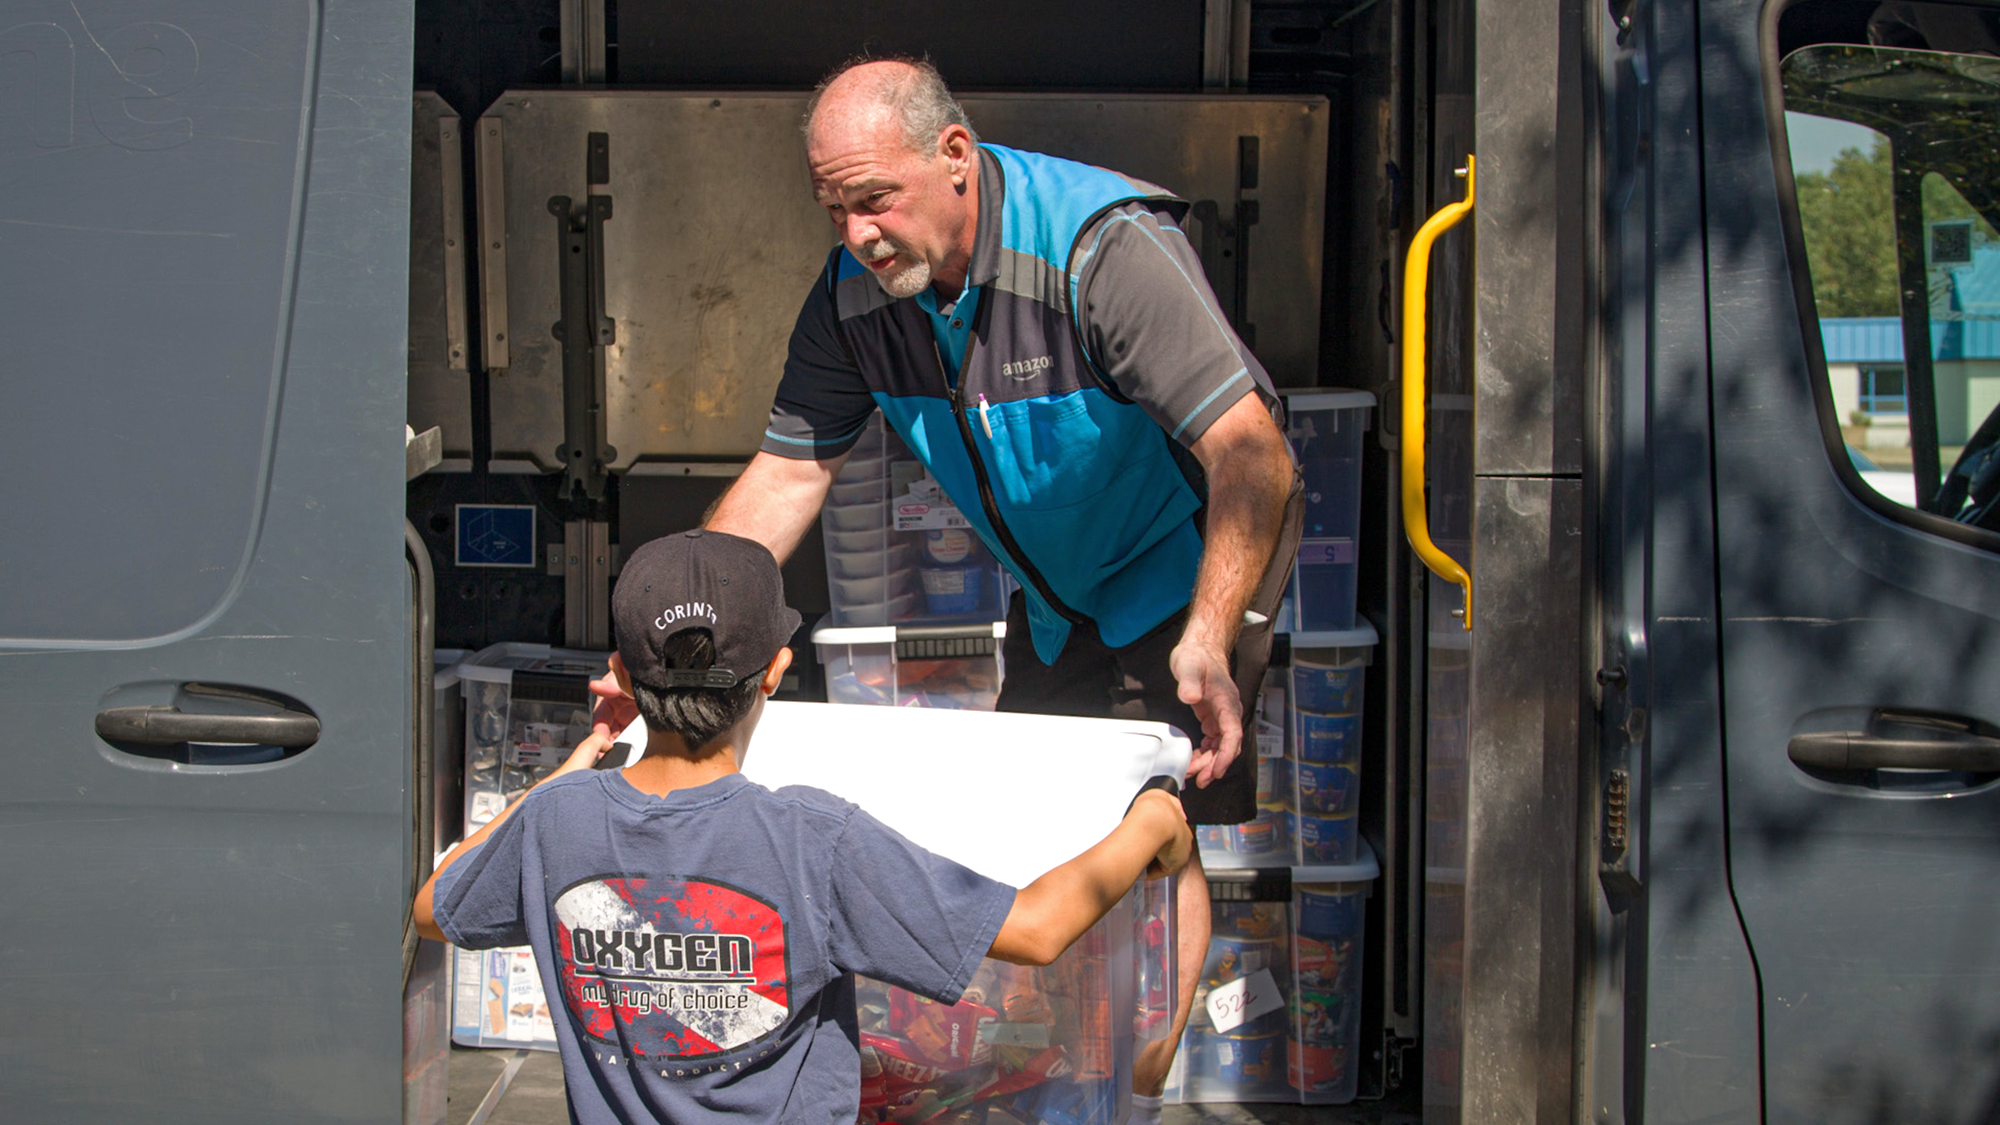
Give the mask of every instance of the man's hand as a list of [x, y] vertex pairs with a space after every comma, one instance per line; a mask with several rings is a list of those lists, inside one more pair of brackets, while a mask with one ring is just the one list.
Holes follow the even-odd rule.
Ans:
[[593, 734], [604, 736], [607, 744], [639, 717], [636, 703], [624, 689], [620, 681], [623, 671], [622, 658], [615, 653], [609, 657], [607, 674], [590, 682], [589, 690], [598, 697], [593, 712]]
[[1236, 645], [1244, 616], [1279, 544], [1287, 498], [1295, 473], [1288, 445], [1258, 395], [1247, 393], [1190, 446], [1205, 470], [1209, 488], [1203, 555], [1181, 640], [1170, 655], [1169, 666], [1177, 682], [1179, 699], [1193, 708], [1202, 726], [1203, 739], [1191, 761], [1190, 777], [1202, 788], [1223, 775], [1241, 751], [1243, 702], [1231, 675], [1228, 654]]
[[1201, 724], [1202, 739], [1191, 757], [1187, 776], [1202, 789], [1225, 774], [1240, 752], [1242, 743], [1242, 700], [1230, 673], [1227, 653], [1184, 640], [1171, 652], [1168, 665], [1177, 682], [1179, 699], [1193, 709]]

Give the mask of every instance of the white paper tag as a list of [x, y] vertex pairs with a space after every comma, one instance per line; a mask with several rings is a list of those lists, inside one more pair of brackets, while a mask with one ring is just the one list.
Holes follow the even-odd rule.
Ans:
[[1258, 757], [1270, 759], [1282, 758], [1284, 749], [1284, 731], [1272, 724], [1259, 720], [1256, 725], [1255, 737]]
[[1207, 996], [1206, 1006], [1216, 1033], [1226, 1033], [1248, 1021], [1282, 1007], [1283, 1002], [1269, 969], [1261, 969], [1253, 974], [1214, 988]]

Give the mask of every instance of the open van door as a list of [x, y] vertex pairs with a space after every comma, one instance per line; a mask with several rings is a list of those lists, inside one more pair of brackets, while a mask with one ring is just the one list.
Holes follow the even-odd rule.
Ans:
[[[1719, 644], [1730, 885], [1758, 973], [1765, 1119], [1774, 1122], [1987, 1122], [2000, 1112], [2000, 641], [2000, 533], [1976, 505], [1993, 436], [1980, 426], [2000, 381], [2000, 251], [1994, 197], [2000, 193], [2000, 37], [1992, 6], [1718, 0], [1700, 11]], [[1913, 485], [1900, 501], [1862, 477], [1850, 445]], [[1882, 354], [1856, 362], [1843, 339], [1876, 327]]]
[[0, 842], [0, 944], [11, 966], [0, 1004], [0, 1103], [8, 1120], [42, 1122], [390, 1121], [400, 1118], [401, 974], [413, 865], [410, 777], [410, 588], [403, 559], [403, 447], [412, 31], [408, 5], [298, 0], [18, 0], [0, 21], [0, 337], [5, 351], [0, 433], [6, 547], [0, 549]]

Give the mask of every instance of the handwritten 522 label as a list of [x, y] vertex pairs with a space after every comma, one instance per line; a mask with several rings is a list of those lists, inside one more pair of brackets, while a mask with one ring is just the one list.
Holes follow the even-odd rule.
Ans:
[[1247, 1022], [1282, 1007], [1283, 1001], [1269, 969], [1261, 969], [1252, 975], [1229, 982], [1210, 991], [1206, 1001], [1207, 1011], [1216, 1032], [1226, 1033]]

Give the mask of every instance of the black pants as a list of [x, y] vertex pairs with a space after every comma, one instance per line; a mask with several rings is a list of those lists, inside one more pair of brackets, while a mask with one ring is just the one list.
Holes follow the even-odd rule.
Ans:
[[[1004, 643], [1005, 675], [996, 710], [1070, 716], [1162, 721], [1182, 729], [1199, 748], [1202, 730], [1192, 708], [1180, 701], [1168, 659], [1184, 628], [1186, 610], [1180, 611], [1144, 636], [1119, 649], [1106, 646], [1093, 623], [1075, 625], [1055, 665], [1044, 665], [1033, 650], [1023, 597], [1014, 598]], [[1288, 584], [1301, 530], [1303, 496], [1300, 482], [1295, 476], [1277, 549], [1250, 605], [1267, 619], [1263, 625], [1245, 626], [1231, 655], [1231, 670], [1247, 714], [1252, 717], [1272, 648], [1271, 623]], [[1181, 798], [1192, 824], [1243, 824], [1255, 816], [1254, 719], [1246, 719], [1242, 750], [1224, 775], [1205, 788], [1186, 787]]]

